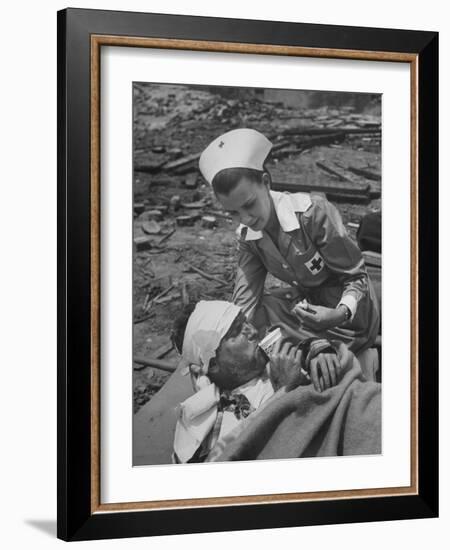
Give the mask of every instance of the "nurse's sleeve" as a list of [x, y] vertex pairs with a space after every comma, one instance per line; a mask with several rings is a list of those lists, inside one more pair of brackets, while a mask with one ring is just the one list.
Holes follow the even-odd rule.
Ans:
[[262, 261], [256, 252], [253, 250], [251, 245], [243, 240], [239, 241], [238, 263], [234, 289], [232, 299], [234, 303], [242, 308], [245, 315], [250, 321], [255, 312], [263, 293], [267, 271]]
[[344, 225], [340, 214], [336, 207], [326, 200], [320, 197], [314, 197], [312, 205], [303, 217], [305, 228], [318, 249], [328, 268], [337, 275], [344, 288], [339, 304], [345, 304], [351, 312], [352, 320], [356, 312], [359, 302], [368, 292], [368, 278], [362, 254], [356, 243], [350, 238]]

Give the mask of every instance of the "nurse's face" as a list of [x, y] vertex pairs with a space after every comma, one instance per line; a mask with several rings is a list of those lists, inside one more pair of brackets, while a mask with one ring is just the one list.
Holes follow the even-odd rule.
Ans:
[[267, 174], [263, 174], [261, 182], [257, 182], [246, 177], [242, 177], [232, 191], [227, 194], [217, 194], [218, 199], [226, 210], [235, 217], [243, 224], [255, 231], [260, 231], [264, 229], [269, 220], [271, 212], [271, 198], [269, 192], [269, 188], [270, 180]]

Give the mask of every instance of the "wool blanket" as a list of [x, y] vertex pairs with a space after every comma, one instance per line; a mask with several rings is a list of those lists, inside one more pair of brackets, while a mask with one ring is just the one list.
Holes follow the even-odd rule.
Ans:
[[342, 344], [337, 347], [342, 367], [341, 380], [337, 385], [322, 392], [317, 392], [312, 385], [298, 387], [291, 391], [280, 390], [260, 408], [242, 422], [212, 450], [207, 461], [228, 461], [348, 455], [371, 455], [381, 453], [381, 384], [364, 379], [358, 359]]

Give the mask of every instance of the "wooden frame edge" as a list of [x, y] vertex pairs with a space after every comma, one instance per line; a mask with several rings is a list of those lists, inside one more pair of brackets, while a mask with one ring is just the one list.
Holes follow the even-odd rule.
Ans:
[[396, 52], [324, 48], [316, 48], [297, 46], [284, 46], [269, 44], [259, 44], [213, 41], [191, 40], [156, 38], [147, 38], [127, 36], [103, 35], [91, 34], [91, 47], [108, 46], [120, 46], [154, 48], [231, 53], [240, 53], [268, 55], [314, 57], [387, 61], [398, 62], [414, 62], [416, 54]]
[[91, 473], [91, 514], [100, 507], [100, 426], [101, 422], [100, 415], [100, 283], [100, 192], [101, 188], [100, 181], [100, 83], [101, 79], [100, 70], [100, 45], [91, 40], [90, 101], [90, 114], [91, 118], [90, 131], [91, 142], [90, 147], [91, 156], [90, 163], [91, 190], [90, 194], [91, 200], [91, 317]]
[[[289, 502], [301, 502], [369, 497], [373, 498], [418, 495], [418, 288], [418, 160], [418, 54], [392, 52], [332, 49], [206, 41], [133, 37], [92, 34], [90, 42], [91, 52], [90, 112], [91, 120], [90, 134], [91, 215], [91, 470], [91, 514], [110, 512], [215, 507], [237, 505], [270, 504]], [[411, 68], [411, 145], [411, 319], [411, 486], [374, 489], [357, 489], [353, 490], [224, 497], [102, 504], [100, 495], [100, 274], [100, 46], [124, 46], [184, 50], [290, 56], [401, 62], [409, 63]]]

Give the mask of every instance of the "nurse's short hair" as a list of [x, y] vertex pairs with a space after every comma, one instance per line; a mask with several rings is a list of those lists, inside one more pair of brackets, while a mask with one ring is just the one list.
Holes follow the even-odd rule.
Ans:
[[236, 187], [240, 180], [244, 177], [257, 183], [261, 183], [263, 174], [268, 172], [264, 167], [264, 171], [248, 168], [228, 168], [222, 170], [216, 174], [212, 181], [212, 186], [215, 194], [227, 195]]

